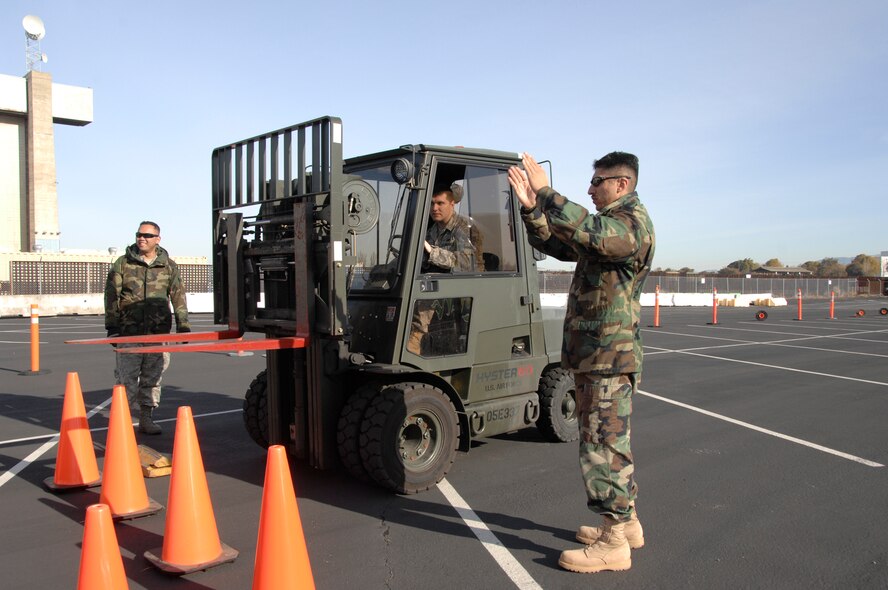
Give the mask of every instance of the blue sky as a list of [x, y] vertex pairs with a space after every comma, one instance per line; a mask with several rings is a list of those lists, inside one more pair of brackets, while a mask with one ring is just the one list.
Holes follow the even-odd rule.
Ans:
[[592, 160], [614, 149], [635, 152], [641, 161], [639, 192], [656, 225], [658, 244], [655, 267], [716, 269], [747, 256], [761, 262], [776, 257], [786, 264], [888, 250], [888, 190], [881, 176], [888, 168], [888, 3], [883, 0], [703, 2], [492, 1], [406, 2], [210, 1], [129, 3], [95, 1], [3, 0], [0, 9], [0, 74], [25, 74], [24, 15], [41, 16], [48, 30], [41, 47], [50, 59], [42, 68], [58, 83], [92, 87], [95, 122], [83, 128], [56, 126], [56, 151], [62, 248], [103, 248], [127, 244], [139, 220], [151, 217], [163, 226], [163, 244], [175, 256], [210, 254], [210, 152], [219, 145], [327, 114], [342, 117], [346, 157], [417, 142], [525, 151], [554, 162], [554, 188], [586, 206]]

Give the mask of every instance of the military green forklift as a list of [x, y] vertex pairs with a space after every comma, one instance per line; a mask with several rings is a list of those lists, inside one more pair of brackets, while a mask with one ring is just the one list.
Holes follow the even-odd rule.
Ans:
[[[433, 488], [447, 473], [458, 451], [469, 451], [473, 440], [536, 426], [548, 440], [565, 442], [579, 438], [573, 378], [559, 365], [564, 310], [541, 307], [537, 263], [545, 257], [529, 245], [507, 177], [508, 167], [521, 163], [517, 153], [413, 144], [369, 155], [342, 159], [342, 120], [324, 117], [219, 147], [212, 154], [213, 263], [215, 323], [229, 325], [210, 343], [199, 343], [200, 335], [179, 335], [190, 344], [162, 347], [166, 350], [266, 350], [266, 368], [255, 377], [246, 392], [243, 415], [248, 434], [262, 447], [280, 443], [318, 469], [334, 468], [340, 463], [354, 476], [405, 495]], [[468, 269], [444, 273], [429, 272], [424, 249], [431, 197], [441, 187], [462, 195], [455, 212], [471, 224], [475, 263]], [[418, 346], [408, 346], [419, 312], [430, 318]], [[262, 333], [263, 337], [229, 341], [249, 333]]]

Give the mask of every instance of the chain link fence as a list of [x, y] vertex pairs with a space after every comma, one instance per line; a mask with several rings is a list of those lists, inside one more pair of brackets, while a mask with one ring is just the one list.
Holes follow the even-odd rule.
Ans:
[[[58, 261], [11, 261], [10, 266], [10, 281], [0, 285], [0, 295], [50, 295], [103, 293], [106, 280], [111, 264], [102, 262]], [[197, 293], [212, 292], [212, 266], [199, 264], [178, 264], [186, 292]]]
[[[693, 275], [683, 276], [659, 275], [648, 275], [643, 288], [643, 293], [653, 293], [659, 285], [661, 293], [711, 293], [714, 287], [720, 294], [748, 294], [771, 293], [773, 297], [795, 298], [800, 290], [804, 298], [829, 298], [833, 292], [838, 297], [847, 297], [870, 291], [858, 286], [858, 278], [840, 278], [766, 277], [726, 277]], [[539, 276], [541, 291], [545, 293], [567, 293], [572, 277], [572, 272], [563, 272], [540, 271]], [[879, 279], [863, 279], [877, 284], [873, 293], [879, 293]]]
[[[741, 277], [648, 275], [642, 292], [653, 293], [659, 284], [661, 293], [711, 293], [714, 287], [722, 294], [747, 294], [770, 293], [775, 297], [795, 298], [800, 288], [804, 298], [829, 298], [833, 291], [838, 298], [860, 295], [888, 295], [888, 281], [875, 278], [855, 278]], [[65, 294], [102, 293], [110, 263], [88, 262], [59, 262], [13, 261], [10, 267], [10, 281], [0, 281], [0, 295]], [[194, 264], [178, 264], [187, 293], [209, 293], [213, 291], [212, 265]], [[543, 270], [538, 273], [541, 293], [567, 293], [572, 279], [572, 272]]]

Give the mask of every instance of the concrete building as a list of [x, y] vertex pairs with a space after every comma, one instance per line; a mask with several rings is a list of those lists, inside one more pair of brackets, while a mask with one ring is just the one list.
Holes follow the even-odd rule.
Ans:
[[0, 74], [0, 252], [58, 252], [60, 248], [60, 232], [54, 144], [54, 124], [85, 126], [93, 121], [93, 89], [53, 83], [49, 72], [30, 71], [24, 78]]

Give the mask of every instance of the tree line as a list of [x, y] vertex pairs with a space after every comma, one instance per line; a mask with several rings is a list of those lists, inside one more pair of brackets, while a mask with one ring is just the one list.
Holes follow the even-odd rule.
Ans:
[[[811, 272], [813, 276], [831, 278], [867, 276], [880, 276], [880, 261], [878, 257], [859, 253], [849, 264], [841, 264], [837, 258], [824, 258], [818, 261], [807, 261], [798, 266]], [[787, 267], [779, 259], [773, 258], [761, 264], [750, 258], [746, 258], [731, 262], [716, 273], [720, 276], [743, 276], [754, 273], [759, 267]], [[665, 268], [667, 269], [657, 268], [653, 272], [676, 272], [680, 274], [695, 274], [694, 268], [684, 267], [680, 269]]]

